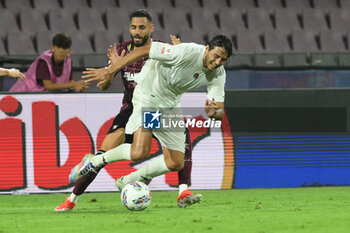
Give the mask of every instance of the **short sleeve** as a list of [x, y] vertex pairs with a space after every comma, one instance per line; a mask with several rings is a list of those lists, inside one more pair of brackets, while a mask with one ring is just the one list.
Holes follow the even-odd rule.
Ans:
[[207, 84], [207, 89], [208, 93], [207, 94], [207, 98], [210, 100], [214, 99], [217, 102], [224, 102], [225, 97], [225, 93], [224, 89], [226, 80], [226, 73], [223, 67], [221, 67], [219, 71], [218, 69], [217, 76], [216, 78], [215, 78]]
[[50, 80], [51, 78], [51, 77], [47, 63], [44, 60], [40, 59], [39, 59], [36, 70], [36, 81], [39, 86], [43, 86], [43, 80]]
[[178, 63], [182, 61], [184, 50], [184, 46], [182, 46], [182, 44], [176, 46], [164, 43], [158, 42], [152, 42], [150, 51], [149, 56], [149, 58], [160, 61], [167, 63], [165, 64], [173, 65]]

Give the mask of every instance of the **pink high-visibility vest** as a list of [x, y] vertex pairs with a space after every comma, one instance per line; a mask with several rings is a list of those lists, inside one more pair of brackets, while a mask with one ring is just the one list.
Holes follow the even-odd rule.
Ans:
[[25, 81], [19, 80], [11, 87], [10, 92], [34, 92], [45, 91], [45, 87], [37, 84], [36, 78], [36, 74], [37, 66], [39, 59], [41, 59], [45, 61], [49, 69], [51, 81], [53, 83], [68, 83], [69, 81], [72, 67], [71, 66], [71, 58], [69, 54], [64, 61], [63, 68], [61, 76], [56, 76], [53, 70], [52, 61], [53, 52], [51, 50], [47, 50], [41, 54], [31, 65], [28, 70], [25, 74]]

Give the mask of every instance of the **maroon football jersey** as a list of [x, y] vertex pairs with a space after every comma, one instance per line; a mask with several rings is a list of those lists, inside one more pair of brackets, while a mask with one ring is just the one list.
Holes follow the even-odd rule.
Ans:
[[[142, 58], [140, 59], [134, 63], [122, 69], [121, 72], [122, 77], [124, 86], [124, 95], [122, 103], [123, 105], [121, 109], [121, 111], [125, 109], [126, 107], [132, 103], [132, 98], [134, 89], [136, 85], [136, 83], [134, 80], [134, 75], [140, 72], [143, 66], [148, 58]], [[117, 45], [117, 52], [120, 56], [122, 52], [124, 50], [126, 51], [125, 55], [131, 52], [132, 48], [132, 42], [130, 39], [129, 41], [125, 41], [120, 44]]]

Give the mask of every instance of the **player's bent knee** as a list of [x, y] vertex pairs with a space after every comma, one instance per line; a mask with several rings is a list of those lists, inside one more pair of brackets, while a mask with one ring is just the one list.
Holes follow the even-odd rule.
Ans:
[[131, 158], [133, 161], [138, 160], [144, 159], [148, 157], [149, 154], [150, 153], [145, 150], [132, 150], [131, 153]]
[[184, 166], [184, 162], [182, 161], [171, 161], [167, 163], [166, 164], [169, 170], [174, 171], [178, 171], [182, 170]]

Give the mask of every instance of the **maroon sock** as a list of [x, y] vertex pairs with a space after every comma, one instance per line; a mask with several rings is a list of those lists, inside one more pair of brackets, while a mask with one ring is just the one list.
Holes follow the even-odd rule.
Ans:
[[97, 173], [95, 173], [91, 171], [87, 173], [87, 174], [77, 181], [73, 190], [73, 193], [78, 196], [84, 193], [84, 192], [87, 188], [93, 181], [97, 175], [99, 171], [98, 169]]
[[186, 184], [190, 186], [190, 182], [192, 166], [192, 145], [189, 131], [186, 127], [186, 147], [184, 161], [184, 168], [178, 172], [178, 175], [179, 185], [182, 184]]
[[[80, 179], [79, 179], [75, 185], [74, 190], [73, 188], [73, 193], [78, 196], [84, 193], [84, 192], [87, 188], [93, 181], [97, 175], [100, 170], [100, 169], [95, 173], [90, 171], [87, 175], [84, 176]], [[95, 154], [98, 155], [103, 153], [106, 151], [100, 150]]]

